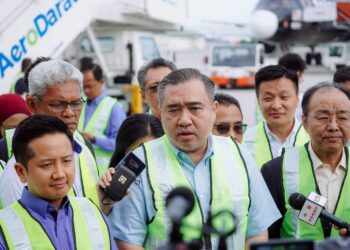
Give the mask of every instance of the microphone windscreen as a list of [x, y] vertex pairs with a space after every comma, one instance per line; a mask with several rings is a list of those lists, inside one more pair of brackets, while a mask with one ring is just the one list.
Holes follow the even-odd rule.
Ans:
[[178, 197], [186, 200], [188, 205], [186, 208], [185, 215], [189, 214], [192, 210], [194, 206], [195, 200], [193, 192], [189, 188], [183, 187], [178, 187], [174, 189], [168, 194], [168, 195], [166, 199], [166, 206], [168, 207], [170, 201], [171, 201]]
[[297, 210], [301, 210], [306, 200], [306, 197], [303, 195], [299, 193], [294, 193], [290, 195], [288, 201], [291, 207]]

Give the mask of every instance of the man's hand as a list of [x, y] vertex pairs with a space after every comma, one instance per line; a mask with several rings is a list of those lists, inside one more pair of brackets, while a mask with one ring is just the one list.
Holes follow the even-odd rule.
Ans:
[[83, 132], [80, 133], [83, 135], [84, 139], [85, 138], [91, 142], [94, 143], [96, 142], [96, 139], [94, 135], [88, 132], [83, 131]]
[[335, 229], [339, 231], [339, 235], [342, 236], [347, 236], [347, 232], [348, 233], [346, 228], [340, 228], [342, 229], [338, 228], [340, 227], [334, 226]]
[[[109, 168], [101, 178], [97, 185], [99, 199], [101, 210], [107, 215], [109, 214], [115, 202], [111, 199], [104, 193], [102, 189], [104, 189], [109, 186], [112, 180], [112, 177], [115, 172], [115, 169], [113, 168]], [[125, 195], [126, 196], [130, 193], [130, 189], [128, 188]]]

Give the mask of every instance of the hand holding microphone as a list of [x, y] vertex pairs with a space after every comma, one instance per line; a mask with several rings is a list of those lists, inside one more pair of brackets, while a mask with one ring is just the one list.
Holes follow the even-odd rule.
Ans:
[[[331, 213], [327, 211], [321, 206], [312, 201], [308, 200], [305, 196], [299, 193], [294, 193], [289, 196], [289, 200], [288, 201], [292, 208], [296, 209], [297, 210], [301, 210], [302, 215], [299, 215], [299, 218], [309, 224], [314, 225], [319, 217], [322, 218], [332, 224], [341, 229], [340, 234], [346, 236], [350, 236], [350, 224], [335, 216]], [[313, 212], [311, 216], [310, 215], [309, 217], [307, 212], [303, 212], [308, 208], [312, 210]], [[305, 215], [305, 219], [301, 218]], [[346, 234], [345, 232], [343, 229], [346, 229]]]

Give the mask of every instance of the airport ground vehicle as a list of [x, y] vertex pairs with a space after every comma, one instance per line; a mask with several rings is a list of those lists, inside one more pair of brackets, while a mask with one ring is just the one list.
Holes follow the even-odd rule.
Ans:
[[254, 78], [255, 72], [264, 65], [264, 46], [261, 44], [257, 44], [241, 44], [237, 45], [225, 44], [215, 44], [210, 46], [208, 60], [208, 68], [209, 74], [214, 83], [220, 87], [229, 88], [255, 88]]

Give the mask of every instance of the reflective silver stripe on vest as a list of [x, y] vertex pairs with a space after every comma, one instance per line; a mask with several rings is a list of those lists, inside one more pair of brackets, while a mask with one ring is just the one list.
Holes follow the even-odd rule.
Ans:
[[[287, 150], [286, 151], [283, 161], [284, 159], [285, 165], [285, 175], [286, 181], [285, 179], [286, 186], [285, 186], [288, 197], [293, 193], [298, 192], [299, 192], [299, 150], [296, 148], [291, 148]], [[298, 220], [297, 215], [298, 217], [298, 211], [294, 209], [293, 208], [291, 212], [292, 216], [292, 220], [293, 232], [295, 233], [295, 237], [298, 237], [299, 235]]]
[[8, 231], [16, 250], [25, 250], [23, 249], [27, 250], [32, 249], [31, 246], [27, 233], [21, 220], [16, 213], [12, 207], [7, 207], [9, 208], [3, 209], [0, 213], [0, 217], [4, 223]]
[[[103, 111], [99, 113], [98, 121], [96, 122], [96, 126], [94, 129], [94, 134], [102, 136], [104, 136], [104, 132], [106, 128], [108, 125], [108, 121], [109, 121], [115, 104], [117, 103], [116, 100], [110, 97], [106, 96], [101, 102], [106, 98], [106, 101], [105, 101], [101, 111]], [[92, 115], [89, 121], [90, 123], [90, 121], [93, 116], [94, 115]], [[85, 127], [86, 128], [88, 124], [88, 122]]]
[[99, 220], [98, 219], [96, 213], [93, 208], [94, 205], [84, 198], [79, 197], [75, 197], [74, 199], [79, 205], [83, 212], [82, 214], [83, 214], [88, 230], [90, 237], [92, 249], [104, 249], [104, 240], [100, 226]]
[[93, 156], [85, 142], [82, 136], [76, 131], [75, 131], [73, 135], [74, 138], [76, 142], [80, 145], [82, 149], [81, 154], [83, 154], [87, 161], [88, 162], [88, 166], [81, 166], [84, 167], [89, 167], [90, 171], [96, 182], [99, 180], [98, 174], [95, 166], [93, 162], [91, 162], [96, 160], [92, 158]]

